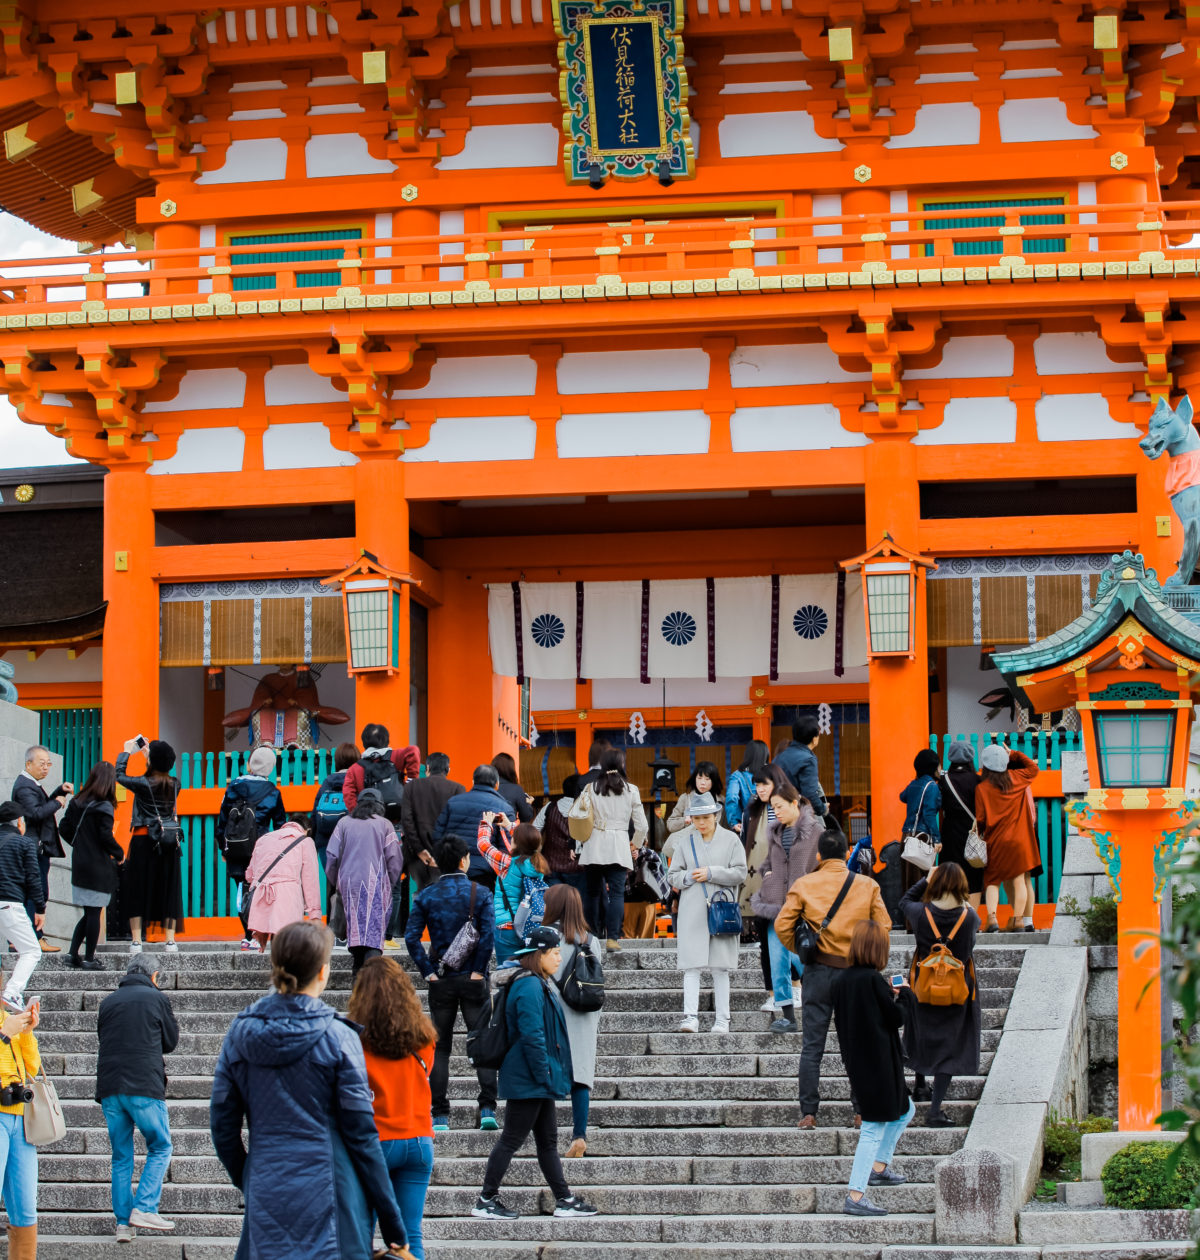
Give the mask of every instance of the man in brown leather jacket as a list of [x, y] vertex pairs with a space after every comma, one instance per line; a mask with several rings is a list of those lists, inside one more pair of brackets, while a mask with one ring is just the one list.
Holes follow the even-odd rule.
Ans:
[[[847, 967], [850, 941], [856, 923], [871, 918], [888, 931], [892, 925], [877, 883], [867, 876], [854, 875], [840, 907], [821, 937], [817, 961], [806, 964], [802, 980], [803, 1015], [802, 1026], [803, 1036], [799, 1070], [800, 1128], [815, 1129], [819, 1098], [819, 1073], [833, 1010], [833, 987], [838, 971]], [[780, 940], [791, 949], [800, 917], [818, 929], [850, 876], [846, 862], [847, 844], [844, 832], [827, 830], [818, 840], [818, 868], [794, 882], [774, 925]]]

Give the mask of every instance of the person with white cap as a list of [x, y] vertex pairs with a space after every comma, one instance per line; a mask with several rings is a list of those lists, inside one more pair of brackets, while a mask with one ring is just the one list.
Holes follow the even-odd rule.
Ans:
[[975, 811], [980, 831], [987, 845], [987, 859], [984, 880], [988, 933], [1000, 930], [997, 915], [1000, 886], [1004, 887], [1013, 914], [1007, 929], [1033, 931], [1032, 920], [1034, 901], [1032, 876], [1042, 871], [1031, 786], [1038, 773], [1037, 764], [1024, 754], [996, 742], [984, 747], [981, 756], [981, 781], [975, 792]]
[[739, 836], [717, 823], [723, 807], [707, 792], [693, 794], [689, 804], [689, 828], [678, 836], [667, 879], [680, 894], [677, 922], [678, 967], [683, 971], [684, 1017], [679, 1031], [697, 1034], [701, 973], [704, 968], [711, 970], [716, 1018], [711, 1031], [718, 1034], [730, 1033], [730, 970], [738, 965], [739, 935], [711, 936], [709, 929], [709, 899], [724, 890], [737, 902], [738, 889], [747, 877], [746, 855]]

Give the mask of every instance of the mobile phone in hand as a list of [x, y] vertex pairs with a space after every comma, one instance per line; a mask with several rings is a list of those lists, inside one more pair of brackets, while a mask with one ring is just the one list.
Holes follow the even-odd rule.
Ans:
[[898, 988], [903, 986], [905, 982], [905, 976], [901, 973], [895, 973], [890, 978], [890, 982], [893, 987]]
[[142, 734], [138, 734], [135, 738], [135, 741], [139, 749], [145, 749], [149, 743]]

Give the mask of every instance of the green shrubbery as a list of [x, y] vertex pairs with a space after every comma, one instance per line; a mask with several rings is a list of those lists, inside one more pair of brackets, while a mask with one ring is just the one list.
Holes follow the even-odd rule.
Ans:
[[1117, 942], [1117, 904], [1112, 893], [1090, 899], [1087, 908], [1081, 908], [1077, 900], [1068, 894], [1061, 899], [1062, 914], [1081, 918], [1089, 943], [1093, 945], [1111, 945]]
[[1114, 1121], [1109, 1117], [1090, 1115], [1081, 1120], [1062, 1118], [1052, 1112], [1045, 1128], [1043, 1150], [1043, 1173], [1050, 1174], [1079, 1163], [1081, 1155], [1081, 1136], [1086, 1133], [1110, 1132], [1114, 1126]]
[[1128, 1209], [1154, 1209], [1191, 1207], [1195, 1204], [1197, 1187], [1200, 1182], [1200, 1160], [1186, 1153], [1178, 1159], [1175, 1144], [1163, 1142], [1133, 1142], [1112, 1156], [1104, 1166], [1102, 1180], [1107, 1206]]

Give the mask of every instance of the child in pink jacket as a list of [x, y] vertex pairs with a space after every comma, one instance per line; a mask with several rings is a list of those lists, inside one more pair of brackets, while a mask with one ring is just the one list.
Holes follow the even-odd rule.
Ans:
[[254, 890], [248, 918], [249, 929], [264, 948], [273, 935], [286, 925], [306, 917], [315, 919], [321, 916], [317, 856], [314, 843], [299, 823], [289, 822], [279, 829], [257, 838], [246, 876], [247, 882]]

